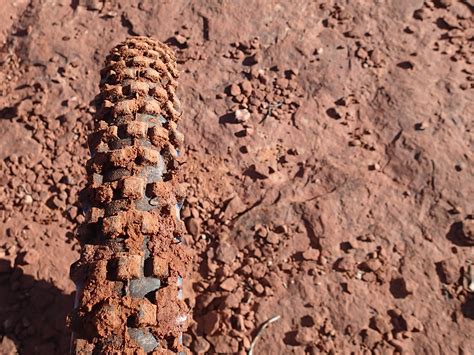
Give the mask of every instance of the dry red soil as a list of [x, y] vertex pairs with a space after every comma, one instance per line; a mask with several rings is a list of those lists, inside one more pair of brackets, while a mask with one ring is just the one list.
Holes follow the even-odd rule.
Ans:
[[[253, 347], [253, 354], [471, 354], [474, 349], [474, 218], [473, 139], [474, 37], [473, 2], [469, 0], [337, 1], [176, 1], [20, 0], [3, 2], [0, 14], [0, 224], [0, 354], [66, 354], [70, 336], [65, 320], [73, 305], [74, 286], [69, 277], [69, 265], [78, 258], [77, 226], [85, 220], [77, 195], [86, 182], [85, 162], [89, 157], [86, 134], [93, 128], [93, 104], [105, 56], [114, 45], [132, 35], [147, 35], [167, 43], [175, 50], [181, 74], [178, 89], [184, 110], [180, 130], [185, 134], [185, 177], [188, 197], [182, 214], [188, 230], [187, 244], [194, 254], [193, 268], [187, 278], [185, 301], [194, 309], [184, 343], [192, 353], [246, 353]], [[271, 318], [274, 322], [261, 328]]]

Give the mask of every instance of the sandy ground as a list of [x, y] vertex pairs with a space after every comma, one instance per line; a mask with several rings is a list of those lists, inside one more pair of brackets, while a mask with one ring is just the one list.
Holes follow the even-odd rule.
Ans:
[[[189, 233], [186, 240], [196, 254], [186, 293], [188, 304], [193, 307], [193, 320], [183, 340], [192, 353], [246, 353], [252, 346], [255, 354], [471, 354], [474, 350], [474, 319], [473, 120], [473, 2], [468, 0], [404, 1], [182, 1], [12, 0], [4, 3], [0, 15], [0, 159], [0, 354], [66, 354], [70, 341], [65, 319], [73, 303], [73, 285], [68, 276], [69, 266], [78, 256], [74, 233], [84, 218], [76, 196], [85, 183], [86, 137], [92, 125], [93, 108], [90, 103], [98, 91], [99, 71], [108, 50], [130, 35], [147, 35], [166, 42], [177, 52], [181, 71], [180, 92], [185, 112], [181, 129], [186, 136], [188, 197], [183, 213]], [[267, 320], [276, 320], [261, 331]]]

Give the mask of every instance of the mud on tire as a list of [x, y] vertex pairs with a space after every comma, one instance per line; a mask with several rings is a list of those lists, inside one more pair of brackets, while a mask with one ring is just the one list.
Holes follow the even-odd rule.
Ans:
[[71, 266], [71, 276], [77, 287], [76, 303], [70, 319], [73, 336], [72, 352], [78, 354], [110, 354], [114, 353], [141, 354], [149, 353], [160, 354], [182, 352], [181, 335], [187, 319], [187, 310], [183, 300], [182, 288], [183, 278], [189, 258], [181, 242], [184, 228], [178, 214], [185, 194], [180, 187], [180, 171], [183, 137], [176, 127], [180, 116], [180, 106], [176, 91], [178, 73], [174, 55], [166, 45], [143, 37], [133, 37], [116, 46], [107, 57], [105, 67], [101, 72], [100, 93], [98, 97], [94, 131], [88, 138], [92, 158], [87, 163], [88, 182], [82, 198], [87, 217], [85, 224], [80, 227], [79, 238], [82, 245], [80, 259]]

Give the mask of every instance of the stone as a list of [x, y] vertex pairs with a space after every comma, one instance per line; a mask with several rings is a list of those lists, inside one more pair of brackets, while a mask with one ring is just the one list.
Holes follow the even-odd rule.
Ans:
[[199, 219], [195, 218], [190, 218], [186, 220], [186, 224], [185, 222], [188, 232], [194, 237], [196, 237], [200, 235], [201, 233], [201, 224]]
[[244, 211], [247, 207], [245, 204], [238, 195], [235, 195], [228, 201], [226, 207], [225, 205], [224, 215], [226, 219], [228, 219], [232, 218], [239, 213]]
[[361, 269], [367, 271], [374, 272], [378, 270], [382, 267], [382, 262], [377, 258], [372, 258], [374, 259], [370, 259], [364, 262], [360, 265]]
[[249, 80], [245, 80], [241, 82], [240, 86], [242, 90], [241, 90], [243, 94], [247, 95], [251, 94], [253, 88], [252, 84]]
[[451, 259], [447, 259], [442, 261], [437, 264], [440, 275], [439, 275], [442, 282], [448, 284], [452, 284], [458, 280], [460, 275], [459, 270], [456, 266], [455, 260]]
[[355, 266], [355, 261], [353, 257], [349, 255], [338, 259], [335, 264], [335, 269], [338, 271], [344, 271], [342, 272], [353, 270]]
[[372, 329], [368, 328], [369, 329], [365, 329], [361, 332], [363, 343], [370, 349], [372, 349], [375, 345], [381, 341], [382, 341], [382, 335], [378, 332]]
[[9, 338], [10, 337], [4, 336], [3, 337], [0, 343], [0, 352], [1, 354], [10, 355], [18, 354], [19, 353], [14, 341]]
[[303, 252], [303, 258], [306, 260], [313, 261], [317, 261], [320, 255], [320, 250], [311, 248]]
[[177, 34], [179, 35], [174, 36], [174, 38], [178, 44], [183, 45], [185, 45], [187, 43], [187, 39], [183, 35]]
[[280, 236], [276, 233], [272, 232], [269, 232], [268, 237], [267, 235], [266, 241], [271, 244], [278, 244], [280, 240]]
[[28, 194], [24, 196], [23, 200], [23, 204], [28, 205], [33, 203], [33, 199], [31, 195]]
[[414, 315], [402, 315], [402, 316], [406, 323], [408, 331], [415, 332], [422, 332], [424, 329], [424, 327], [421, 321], [417, 319]]
[[243, 290], [240, 288], [235, 291], [229, 294], [226, 298], [224, 302], [226, 307], [229, 308], [238, 308], [240, 305], [244, 295]]
[[249, 121], [251, 116], [249, 111], [246, 109], [239, 110], [241, 109], [235, 111], [235, 118], [237, 122], [242, 123]]
[[204, 337], [198, 336], [194, 339], [194, 340], [191, 345], [191, 350], [196, 354], [207, 354], [210, 348], [210, 344]]
[[308, 327], [300, 327], [297, 332], [295, 336], [295, 342], [299, 344], [300, 345], [307, 345], [311, 343], [317, 339], [318, 335], [314, 333], [314, 330]]
[[453, 4], [453, 0], [437, 0], [435, 1], [434, 1], [436, 5], [437, 6], [441, 7], [446, 8], [452, 5]]
[[260, 283], [256, 283], [256, 286], [255, 284], [254, 288], [256, 292], [256, 293], [260, 295], [264, 293], [265, 289]]
[[376, 315], [378, 316], [374, 316], [371, 320], [371, 327], [376, 330], [380, 333], [383, 334], [391, 332], [391, 327], [389, 321], [381, 315]]
[[463, 234], [465, 241], [469, 244], [474, 245], [474, 219], [467, 219], [463, 221], [462, 228]]
[[200, 327], [202, 328], [202, 332], [207, 335], [211, 335], [215, 333], [219, 328], [220, 321], [221, 319], [220, 314], [216, 311], [211, 311], [200, 317], [199, 322], [198, 322]]
[[220, 286], [221, 289], [227, 291], [233, 291], [237, 286], [237, 282], [236, 280], [232, 278], [228, 278], [221, 283]]
[[231, 84], [229, 88], [229, 92], [231, 96], [237, 96], [241, 94], [241, 91], [240, 87], [236, 84]]
[[227, 242], [222, 242], [218, 247], [216, 251], [216, 259], [219, 261], [226, 263], [232, 263], [235, 259], [237, 255], [238, 251], [236, 247], [235, 247], [231, 244]]
[[252, 275], [255, 279], [259, 279], [265, 276], [265, 275], [267, 271], [267, 266], [263, 263], [257, 263], [253, 265], [252, 264], [251, 270], [252, 268]]
[[370, 272], [367, 272], [362, 275], [362, 280], [366, 282], [375, 282], [376, 280], [376, 276], [375, 274]]

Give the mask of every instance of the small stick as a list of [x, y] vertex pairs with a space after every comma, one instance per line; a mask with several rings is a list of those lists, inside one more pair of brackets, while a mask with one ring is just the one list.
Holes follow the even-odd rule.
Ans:
[[248, 352], [247, 355], [253, 355], [253, 350], [258, 340], [262, 334], [265, 329], [272, 323], [275, 322], [281, 318], [280, 314], [271, 318], [264, 322], [257, 333], [257, 334], [251, 344]]

